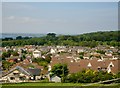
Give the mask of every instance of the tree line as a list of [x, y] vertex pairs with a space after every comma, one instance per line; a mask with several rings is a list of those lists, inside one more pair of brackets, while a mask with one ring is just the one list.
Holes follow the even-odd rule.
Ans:
[[120, 31], [108, 31], [110, 32], [106, 31], [108, 32], [97, 32], [89, 33], [78, 35], [62, 35], [56, 36], [56, 34], [54, 33], [49, 33], [45, 36], [39, 38], [25, 37], [19, 36], [15, 38], [17, 39], [6, 38], [8, 39], [4, 38], [6, 39], [2, 39], [2, 44], [3, 48], [5, 46], [17, 46], [32, 45], [57, 45], [72, 46], [81, 46], [92, 47], [96, 47], [98, 45], [105, 45], [118, 46], [120, 45], [119, 40], [120, 42], [120, 34], [119, 36]]

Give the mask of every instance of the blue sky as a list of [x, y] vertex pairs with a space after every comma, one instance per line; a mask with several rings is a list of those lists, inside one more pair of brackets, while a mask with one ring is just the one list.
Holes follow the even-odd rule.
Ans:
[[2, 24], [2, 32], [5, 33], [43, 33], [54, 32], [58, 34], [79, 34], [88, 32], [101, 31], [118, 30], [118, 3], [116, 2], [3, 2], [2, 7], [2, 19], [3, 17]]

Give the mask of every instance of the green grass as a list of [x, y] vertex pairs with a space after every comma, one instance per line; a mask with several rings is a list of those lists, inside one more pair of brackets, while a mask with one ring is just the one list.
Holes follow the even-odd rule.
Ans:
[[81, 86], [85, 84], [79, 83], [16, 83], [18, 84], [13, 83], [9, 84], [11, 83], [7, 84], [9, 83], [5, 84], [2, 84], [2, 86]]
[[119, 83], [111, 84], [96, 84], [92, 83], [94, 84], [90, 83], [92, 84], [80, 83], [15, 83], [17, 84], [13, 83], [9, 83], [5, 84], [2, 84], [2, 86], [120, 86], [120, 84]]
[[88, 86], [120, 86], [120, 84], [118, 83], [114, 83], [112, 84], [92, 84]]

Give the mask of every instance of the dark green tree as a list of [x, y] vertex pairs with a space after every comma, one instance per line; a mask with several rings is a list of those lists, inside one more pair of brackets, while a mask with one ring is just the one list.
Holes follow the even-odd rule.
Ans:
[[68, 75], [69, 71], [66, 64], [64, 64], [58, 63], [60, 64], [55, 64], [52, 69], [51, 72], [52, 73], [51, 76], [55, 75], [61, 77], [63, 82], [65, 81], [65, 77]]
[[56, 34], [54, 33], [48, 33], [47, 36], [50, 37], [56, 37]]
[[13, 64], [13, 63], [6, 61], [2, 61], [2, 64], [3, 70], [9, 70], [10, 68]]
[[17, 35], [16, 40], [20, 39], [24, 39], [23, 38], [22, 36], [18, 36]]

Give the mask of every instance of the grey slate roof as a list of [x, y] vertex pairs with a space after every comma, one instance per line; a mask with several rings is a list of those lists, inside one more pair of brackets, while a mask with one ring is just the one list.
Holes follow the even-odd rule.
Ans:
[[31, 75], [35, 76], [39, 76], [40, 75], [41, 69], [34, 68], [36, 69], [29, 68], [28, 71]]
[[18, 70], [23, 73], [27, 75], [30, 75], [30, 73], [28, 72], [23, 68], [19, 66], [16, 66], [16, 67], [7, 72], [8, 73], [3, 74], [3, 76], [5, 76], [10, 73], [17, 69]]

